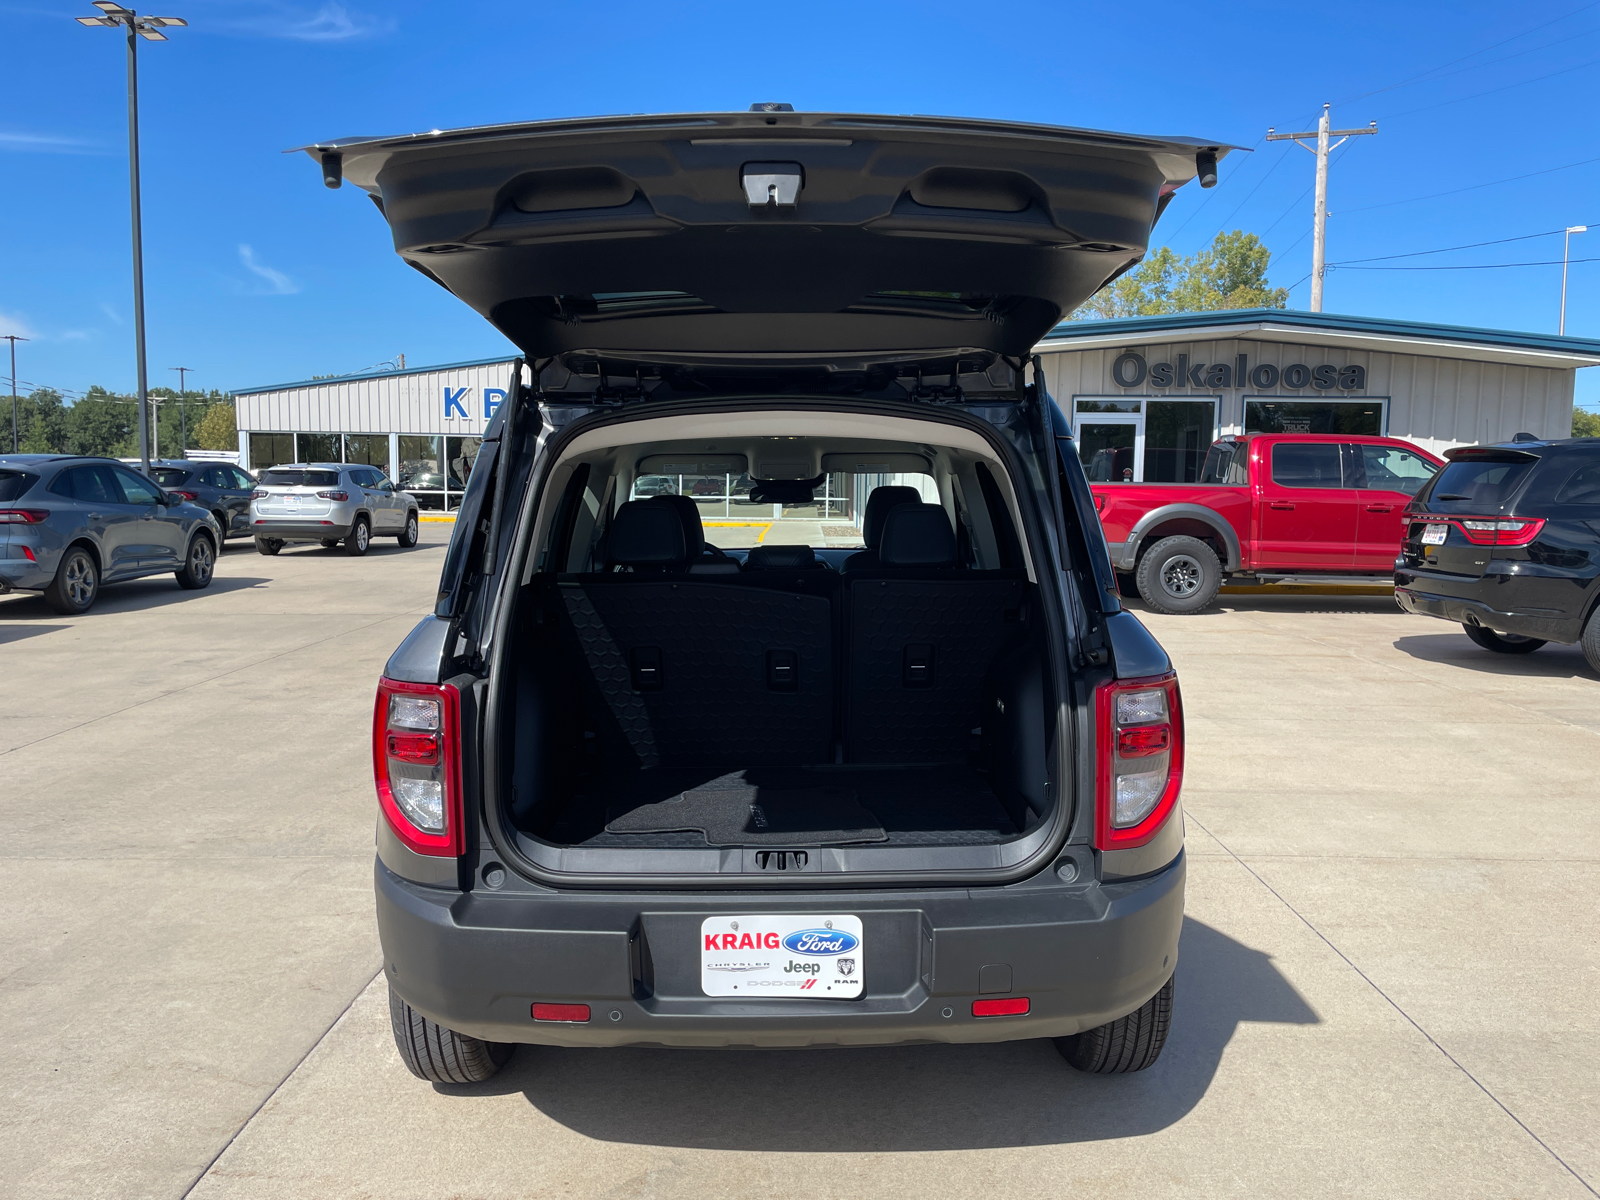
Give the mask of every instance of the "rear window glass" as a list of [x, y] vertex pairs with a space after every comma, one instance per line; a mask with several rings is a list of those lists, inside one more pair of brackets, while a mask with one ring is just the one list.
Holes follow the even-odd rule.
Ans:
[[1200, 483], [1211, 484], [1237, 485], [1247, 483], [1248, 442], [1217, 442], [1210, 447], [1201, 474]]
[[1535, 460], [1501, 460], [1470, 458], [1449, 462], [1440, 472], [1428, 497], [1429, 506], [1440, 511], [1498, 510], [1508, 503], [1532, 469]]
[[[1578, 468], [1558, 491], [1554, 502], [1561, 504], [1590, 505], [1600, 505], [1600, 460]], [[3, 482], [0, 482], [0, 498], [3, 498]]]
[[38, 477], [24, 472], [8, 470], [0, 470], [0, 502], [8, 502], [19, 498], [25, 494]]
[[188, 470], [172, 468], [152, 468], [151, 475], [162, 488], [173, 488], [185, 483], [191, 475]]
[[1340, 447], [1333, 443], [1319, 443], [1297, 444], [1289, 443], [1272, 446], [1272, 481], [1279, 486], [1301, 488], [1343, 488]]
[[289, 487], [303, 486], [318, 487], [330, 487], [339, 484], [339, 472], [323, 470], [279, 470], [275, 469], [264, 472], [260, 482], [266, 486]]

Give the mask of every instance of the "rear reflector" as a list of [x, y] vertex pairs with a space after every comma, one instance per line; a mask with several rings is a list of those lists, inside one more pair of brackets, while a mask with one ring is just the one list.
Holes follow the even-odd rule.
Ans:
[[972, 1014], [975, 1017], [989, 1017], [1027, 1014], [1030, 1009], [1030, 1000], [1025, 997], [1008, 998], [973, 1001]]
[[531, 1017], [537, 1021], [583, 1023], [590, 1021], [590, 1006], [586, 1004], [574, 1004], [540, 1003], [536, 1002], [531, 1005]]

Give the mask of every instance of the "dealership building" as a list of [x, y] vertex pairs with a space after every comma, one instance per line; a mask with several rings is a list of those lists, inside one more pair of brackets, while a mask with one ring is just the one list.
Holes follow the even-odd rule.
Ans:
[[[1438, 452], [1455, 445], [1507, 440], [1520, 431], [1547, 437], [1570, 436], [1576, 369], [1600, 363], [1600, 340], [1269, 309], [1255, 309], [1139, 318], [1064, 322], [1038, 343], [1048, 387], [1071, 421], [1090, 475], [1150, 482], [1194, 481], [1210, 442], [1225, 434], [1280, 431], [1389, 435]], [[241, 465], [254, 470], [284, 462], [345, 461], [377, 465], [431, 509], [457, 507], [488, 420], [510, 391], [514, 359], [501, 358], [405, 370], [377, 371], [234, 391]], [[731, 478], [686, 482], [709, 515], [735, 516], [749, 483]], [[816, 515], [847, 520], [858, 518], [863, 479], [828, 479]]]

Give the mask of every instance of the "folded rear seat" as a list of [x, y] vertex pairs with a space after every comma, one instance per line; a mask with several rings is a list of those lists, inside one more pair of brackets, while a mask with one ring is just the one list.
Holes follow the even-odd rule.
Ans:
[[842, 723], [847, 762], [900, 763], [965, 761], [972, 731], [981, 725], [984, 678], [997, 654], [1018, 636], [1027, 575], [1021, 570], [969, 570], [958, 564], [956, 542], [946, 510], [937, 505], [915, 503], [898, 505], [886, 516], [878, 547], [878, 565], [845, 576], [845, 709]]
[[624, 504], [614, 516], [606, 543], [606, 570], [558, 577], [562, 604], [620, 746], [633, 755], [639, 767], [802, 765], [833, 761], [833, 646], [831, 604], [827, 596], [741, 585], [740, 578], [692, 575], [682, 522], [673, 507], [642, 499]]

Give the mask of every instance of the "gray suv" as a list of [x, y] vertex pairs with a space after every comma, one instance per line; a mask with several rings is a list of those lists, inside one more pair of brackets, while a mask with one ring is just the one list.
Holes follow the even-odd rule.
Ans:
[[[1083, 467], [1032, 348], [1062, 317], [1143, 258], [1156, 220], [1181, 185], [1214, 182], [1220, 144], [968, 119], [799, 113], [772, 103], [747, 112], [540, 122], [310, 146], [325, 183], [368, 191], [404, 260], [476, 308], [525, 355], [485, 433], [445, 561], [435, 607], [389, 658], [374, 707], [377, 923], [396, 1045], [412, 1073], [442, 1083], [487, 1079], [519, 1043], [576, 1046], [853, 1046], [1050, 1039], [1072, 1067], [1097, 1073], [1139, 1070], [1156, 1062], [1170, 1026], [1184, 900], [1183, 712], [1172, 662], [1134, 615], [1124, 611]], [[694, 494], [634, 495], [640, 478], [746, 478], [774, 534], [744, 556], [712, 552]], [[820, 493], [857, 502], [872, 554], [786, 543], [780, 514], [816, 506]]]
[[418, 506], [415, 497], [397, 489], [377, 467], [358, 464], [316, 463], [276, 466], [263, 471], [252, 496], [248, 518], [258, 552], [275, 556], [287, 541], [318, 541], [327, 549], [343, 542], [347, 555], [365, 555], [374, 536], [395, 536], [402, 547], [413, 547], [418, 541]]
[[211, 582], [222, 534], [210, 512], [158, 487], [147, 478], [113, 460], [67, 456], [19, 454], [0, 457], [0, 595], [13, 590], [40, 591], [53, 609], [66, 615], [82, 614], [92, 606], [101, 585], [171, 571], [184, 589], [205, 589]]

